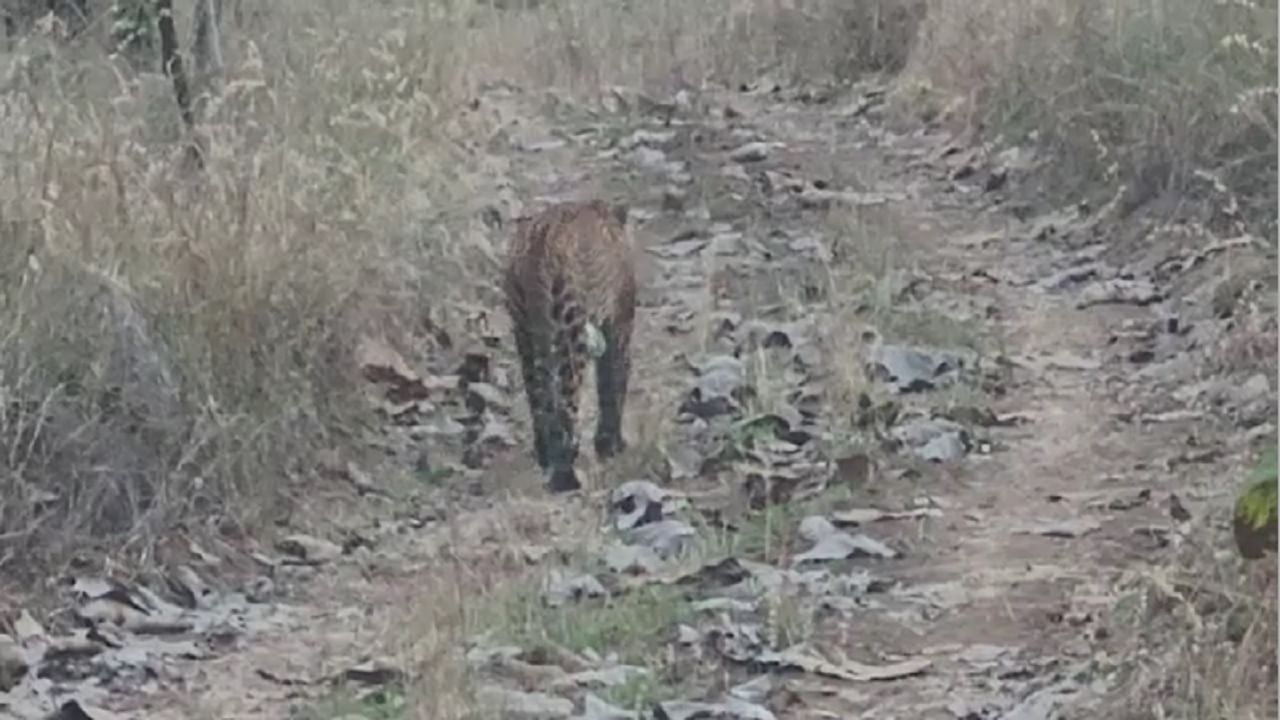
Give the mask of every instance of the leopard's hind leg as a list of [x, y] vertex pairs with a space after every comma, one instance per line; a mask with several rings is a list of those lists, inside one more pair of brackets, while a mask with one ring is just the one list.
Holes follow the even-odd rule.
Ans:
[[599, 412], [594, 440], [594, 446], [597, 457], [601, 459], [612, 458], [626, 449], [626, 442], [622, 433], [622, 420], [628, 387], [630, 368], [630, 323], [620, 323], [616, 320], [606, 323], [601, 329], [604, 341], [603, 351], [596, 359], [596, 381]]
[[579, 298], [561, 281], [552, 282], [551, 325], [553, 331], [550, 340], [549, 366], [545, 375], [550, 383], [547, 431], [544, 440], [549, 463], [549, 487], [554, 492], [572, 491], [581, 488], [574, 468], [578, 456], [579, 446], [576, 428], [580, 387], [588, 355], [585, 326], [586, 318]]
[[[549, 396], [550, 388], [547, 379], [546, 359], [549, 354], [549, 345], [544, 338], [538, 337], [525, 322], [517, 322], [512, 325], [530, 412], [536, 461], [541, 469], [545, 471], [550, 467], [547, 433], [553, 421], [548, 412], [553, 405]], [[520, 315], [513, 314], [517, 319]]]

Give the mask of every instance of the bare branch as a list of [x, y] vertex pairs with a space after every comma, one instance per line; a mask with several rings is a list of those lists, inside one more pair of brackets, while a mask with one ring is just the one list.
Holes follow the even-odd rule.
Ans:
[[181, 118], [190, 138], [188, 150], [188, 158], [197, 168], [202, 166], [201, 152], [196, 142], [195, 131], [195, 114], [192, 106], [190, 85], [178, 46], [172, 6], [172, 0], [156, 0], [158, 29], [161, 42], [162, 71], [171, 78]]

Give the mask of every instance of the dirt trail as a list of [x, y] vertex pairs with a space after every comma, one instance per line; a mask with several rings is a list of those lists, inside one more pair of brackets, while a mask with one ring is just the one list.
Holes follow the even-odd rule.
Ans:
[[[692, 496], [741, 483], [722, 469], [717, 480], [681, 479], [682, 442], [715, 423], [675, 423], [692, 374], [686, 365], [735, 345], [752, 318], [788, 328], [790, 352], [802, 358], [810, 342], [822, 360], [767, 366], [774, 375], [756, 381], [795, 403], [822, 378], [857, 376], [874, 400], [899, 403], [900, 417], [927, 424], [939, 412], [968, 411], [956, 459], [939, 464], [912, 460], [910, 444], [893, 452], [870, 446], [875, 473], [842, 497], [842, 508], [933, 509], [929, 516], [870, 523], [857, 528], [898, 551], [897, 557], [832, 563], [834, 574], [869, 572], [875, 586], [836, 603], [819, 591], [808, 642], [857, 663], [884, 668], [903, 661], [928, 661], [924, 671], [892, 673], [882, 682], [839, 680], [824, 672], [790, 673], [763, 700], [777, 717], [977, 718], [1097, 717], [1093, 704], [1110, 671], [1097, 654], [1106, 649], [1117, 574], [1168, 541], [1170, 523], [1165, 498], [1188, 481], [1163, 465], [1188, 434], [1188, 421], [1142, 422], [1144, 405], [1154, 392], [1126, 361], [1133, 325], [1156, 322], [1152, 309], [1122, 302], [1078, 308], [1089, 282], [1050, 287], [1043, 281], [1083, 262], [1079, 234], [1046, 234], [1044, 217], [1018, 221], [979, 182], [952, 180], [964, 151], [940, 133], [893, 134], [865, 109], [879, 94], [866, 90], [804, 103], [793, 92], [723, 93], [702, 98], [713, 113], [662, 119], [567, 112], [555, 122], [538, 117], [529, 98], [502, 92], [482, 100], [525, 120], [508, 128], [508, 194], [526, 202], [598, 191], [629, 200], [637, 236], [649, 246], [628, 427], [637, 456], [597, 475], [599, 485], [614, 485], [663, 464], [664, 486]], [[513, 547], [575, 548], [594, 542], [572, 534], [599, 519], [604, 493], [573, 499], [541, 498], [523, 440], [491, 460], [486, 473], [518, 475], [534, 495], [505, 493], [421, 530], [388, 523], [370, 534], [375, 550], [341, 556], [319, 569], [293, 575], [254, 630], [209, 659], [169, 661], [161, 689], [110, 703], [139, 717], [281, 718], [297, 698], [314, 697], [320, 688], [289, 681], [330, 677], [361, 662], [365, 655], [392, 656], [409, 607], [457, 590], [467, 576], [531, 573], [538, 558], [512, 558]], [[967, 327], [980, 351], [958, 388], [895, 396], [883, 381], [862, 378], [863, 329], [874, 324], [884, 346], [905, 343], [936, 350], [939, 333], [919, 330], [940, 317], [946, 327]], [[828, 439], [854, 415], [853, 399], [828, 386], [810, 432]], [[855, 315], [865, 299], [836, 282], [814, 291], [819, 278], [864, 278], [867, 294], [889, 287], [889, 305]], [[874, 244], [885, 240], [902, 259], [894, 277], [876, 277]], [[775, 563], [784, 566], [809, 543], [793, 539]], [[801, 489], [814, 481], [801, 461], [788, 461]], [[727, 662], [737, 682], [750, 678], [752, 664]], [[833, 218], [881, 218], [869, 225], [831, 223]], [[726, 322], [737, 326], [726, 343], [718, 334]], [[752, 625], [735, 615], [730, 627]]]
[[[918, 274], [926, 279], [922, 303], [985, 309], [985, 334], [1002, 340], [1000, 352], [1023, 363], [983, 400], [998, 417], [1025, 419], [1027, 424], [990, 432], [994, 453], [971, 456], [956, 467], [927, 468], [912, 488], [883, 488], [888, 497], [920, 493], [945, 510], [943, 519], [926, 527], [899, 527], [896, 539], [911, 551], [905, 561], [876, 570], [897, 582], [898, 609], [886, 614], [869, 613], [855, 621], [846, 652], [864, 661], [924, 655], [937, 660], [930, 673], [863, 688], [846, 706], [828, 708], [842, 717], [1091, 717], [1089, 687], [1069, 677], [1085, 668], [1098, 645], [1100, 621], [1114, 601], [1108, 590], [1121, 561], [1142, 550], [1134, 525], [1161, 524], [1165, 516], [1159, 505], [1117, 513], [1105, 509], [1109, 500], [1134, 498], [1166, 483], [1148, 461], [1174, 442], [1179, 430], [1169, 425], [1153, 431], [1120, 426], [1115, 418], [1134, 408], [1116, 401], [1115, 382], [1126, 370], [1109, 362], [1108, 335], [1122, 320], [1146, 314], [1106, 308], [1076, 309], [1077, 293], [1051, 294], [1034, 287], [989, 278], [1039, 279], [1072, 262], [1072, 251], [1035, 238], [1032, 229], [1004, 213], [979, 192], [957, 198], [944, 134], [904, 137], [839, 129], [841, 114], [781, 103], [752, 119], [760, 126], [792, 129], [777, 162], [802, 178], [831, 181], [811, 160], [820, 156], [829, 167], [856, 167], [866, 190], [901, 199], [896, 210]], [[1056, 357], [1065, 368], [1039, 362]]]

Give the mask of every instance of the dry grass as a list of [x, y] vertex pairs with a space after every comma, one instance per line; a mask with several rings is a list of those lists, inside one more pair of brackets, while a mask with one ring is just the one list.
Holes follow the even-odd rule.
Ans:
[[447, 115], [455, 77], [446, 62], [454, 56], [429, 9], [418, 6], [371, 15], [350, 12], [344, 3], [274, 3], [249, 34], [232, 32], [230, 72], [222, 96], [208, 107], [201, 129], [210, 146], [206, 173], [196, 177], [180, 171], [177, 115], [163, 77], [135, 74], [93, 45], [68, 48], [39, 35], [25, 39], [0, 61], [8, 74], [0, 100], [4, 172], [0, 180], [3, 358], [0, 362], [5, 472], [0, 480], [0, 570], [50, 561], [85, 543], [109, 543], [125, 565], [160, 531], [193, 516], [237, 526], [272, 518], [293, 482], [307, 482], [314, 452], [353, 435], [363, 420], [349, 351], [361, 329], [410, 326], [435, 310], [423, 298], [476, 297], [476, 289], [444, 281], [445, 270], [478, 277], [477, 251], [465, 242], [470, 220], [447, 143], [434, 126]]
[[1119, 658], [1121, 671], [1115, 683], [1109, 709], [1135, 720], [1174, 717], [1261, 719], [1276, 717], [1277, 589], [1274, 561], [1262, 561], [1244, 570], [1232, 553], [1218, 549], [1231, 543], [1223, 534], [1204, 529], [1204, 536], [1225, 540], [1220, 545], [1192, 547], [1185, 552], [1178, 567], [1146, 570], [1120, 583], [1123, 592], [1114, 617], [1123, 633], [1124, 648]]
[[536, 87], [556, 86], [594, 93], [604, 86], [623, 85], [658, 91], [698, 90], [706, 82], [733, 84], [756, 79], [764, 72], [786, 80], [853, 76], [868, 71], [895, 71], [905, 64], [925, 4], [919, 0], [876, 0], [851, 4], [836, 0], [711, 0], [695, 3], [666, 0], [645, 3], [622, 0], [561, 0], [534, 4], [536, 9], [520, 12], [494, 10], [491, 17], [483, 18], [485, 32], [475, 35], [485, 50], [476, 57], [478, 63]]
[[[291, 716], [300, 720], [345, 717], [448, 719], [477, 718], [478, 677], [467, 655], [470, 649], [488, 650], [515, 644], [530, 650], [538, 648], [609, 651], [625, 647], [639, 654], [652, 644], [652, 631], [674, 608], [672, 601], [652, 595], [617, 598], [609, 602], [587, 602], [554, 609], [543, 603], [543, 584], [554, 561], [531, 564], [529, 551], [539, 548], [553, 557], [567, 558], [567, 573], [587, 565], [587, 548], [600, 546], [599, 508], [595, 504], [560, 498], [535, 500], [510, 499], [487, 509], [450, 518], [441, 536], [427, 542], [437, 549], [435, 562], [377, 584], [363, 600], [377, 631], [365, 636], [359, 648], [348, 648], [342, 662], [350, 662], [351, 653], [370, 653], [405, 673], [399, 681], [358, 696], [365, 686], [339, 687], [331, 696], [308, 707], [299, 706]], [[503, 665], [502, 671], [520, 672]]]
[[1203, 211], [1226, 233], [1250, 230], [1264, 237], [1273, 235], [1276, 207], [1276, 119], [1277, 15], [1273, 0], [1138, 0], [1073, 2], [983, 0], [969, 3], [932, 3], [905, 76], [903, 97], [914, 103], [925, 97], [930, 116], [946, 109], [951, 119], [988, 138], [1031, 143], [1051, 151], [1054, 187], [1098, 199], [1124, 185], [1129, 209], [1159, 198], [1171, 206]]

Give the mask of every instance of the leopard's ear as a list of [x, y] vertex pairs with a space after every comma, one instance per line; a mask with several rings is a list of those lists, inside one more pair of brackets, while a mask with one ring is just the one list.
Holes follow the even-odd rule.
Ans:
[[629, 206], [624, 203], [613, 203], [609, 206], [612, 215], [620, 225], [626, 227], [629, 211]]

